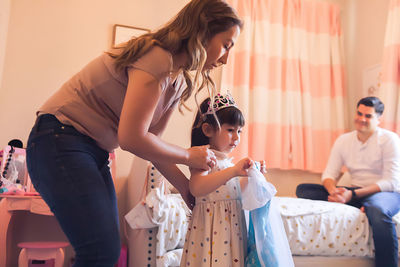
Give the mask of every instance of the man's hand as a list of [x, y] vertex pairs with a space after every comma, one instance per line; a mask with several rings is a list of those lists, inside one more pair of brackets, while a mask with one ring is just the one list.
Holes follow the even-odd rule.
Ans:
[[335, 189], [331, 191], [330, 195], [328, 197], [328, 201], [333, 202], [343, 203], [344, 204], [349, 202], [352, 198], [352, 191], [345, 188], [339, 187], [341, 188], [335, 188]]
[[330, 193], [328, 197], [328, 201], [332, 202], [345, 203], [345, 200], [343, 196], [344, 190], [344, 188], [339, 188], [335, 187]]
[[344, 203], [347, 203], [351, 201], [353, 194], [352, 196], [352, 191], [345, 188], [342, 189], [345, 189], [343, 193], [342, 194], [343, 197], [345, 201]]
[[345, 203], [345, 200], [341, 194], [332, 194], [334, 195], [329, 195], [328, 197], [328, 201], [333, 202], [341, 203]]

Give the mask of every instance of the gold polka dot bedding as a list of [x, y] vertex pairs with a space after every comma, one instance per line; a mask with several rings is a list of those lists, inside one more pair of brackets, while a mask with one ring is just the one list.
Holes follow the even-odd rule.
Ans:
[[[374, 247], [371, 230], [366, 215], [357, 208], [344, 204], [296, 198], [284, 197], [276, 197], [282, 217], [290, 246], [293, 255], [345, 256], [373, 257], [374, 253]], [[400, 212], [392, 218], [396, 226], [398, 238], [400, 238]]]

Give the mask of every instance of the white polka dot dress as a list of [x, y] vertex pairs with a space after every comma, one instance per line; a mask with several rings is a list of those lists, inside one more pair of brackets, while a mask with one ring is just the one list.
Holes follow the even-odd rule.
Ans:
[[[186, 266], [196, 267], [203, 266], [212, 266], [235, 267], [244, 266], [244, 262], [246, 254], [246, 226], [244, 216], [242, 209], [241, 200], [240, 186], [238, 178], [233, 178], [224, 185], [206, 196], [196, 198], [196, 204], [193, 210], [191, 221], [190, 221], [182, 254], [181, 267]], [[217, 164], [213, 171], [220, 170], [232, 165], [231, 160], [218, 151], [214, 151], [218, 159]]]

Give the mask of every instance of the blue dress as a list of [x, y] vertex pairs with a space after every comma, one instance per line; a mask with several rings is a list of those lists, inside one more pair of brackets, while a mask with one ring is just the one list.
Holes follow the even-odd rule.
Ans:
[[248, 250], [245, 265], [249, 267], [289, 267], [294, 266], [293, 260], [282, 219], [276, 205], [273, 197], [277, 191], [272, 184], [268, 183], [259, 171], [255, 170], [249, 172], [249, 182], [242, 195], [243, 206], [249, 210], [249, 215], [247, 245]]

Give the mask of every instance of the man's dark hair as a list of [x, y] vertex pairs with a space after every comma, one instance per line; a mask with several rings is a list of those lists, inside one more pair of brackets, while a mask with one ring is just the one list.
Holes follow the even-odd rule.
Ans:
[[380, 116], [381, 116], [384, 110], [384, 105], [380, 99], [376, 97], [372, 96], [368, 97], [367, 97], [360, 99], [357, 105], [357, 107], [362, 104], [363, 105], [370, 107], [374, 107], [375, 112]]

